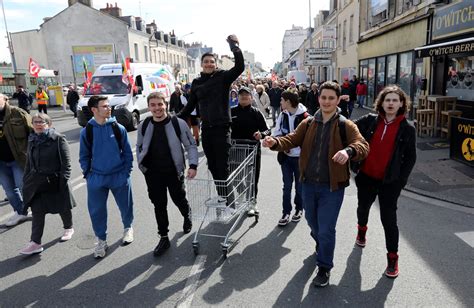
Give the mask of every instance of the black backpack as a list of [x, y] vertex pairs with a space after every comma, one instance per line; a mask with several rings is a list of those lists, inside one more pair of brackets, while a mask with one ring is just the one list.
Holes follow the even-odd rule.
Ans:
[[[346, 130], [345, 123], [346, 119], [347, 118], [342, 115], [340, 115], [338, 121], [339, 130], [342, 143], [344, 147], [346, 147], [348, 146]], [[307, 129], [310, 126], [314, 118], [310, 116], [307, 122]]]
[[[118, 122], [112, 122], [112, 128], [114, 135], [119, 147], [120, 152], [124, 151], [123, 150], [122, 141], [122, 135], [119, 127], [117, 123]], [[92, 155], [93, 134], [93, 128], [92, 124], [88, 123], [86, 125], [86, 138], [89, 144], [89, 149]]]
[[[181, 130], [179, 125], [178, 118], [175, 116], [171, 116], [171, 121], [176, 134], [179, 140], [181, 140]], [[144, 136], [146, 129], [152, 119], [152, 117], [150, 116], [145, 119], [141, 129], [141, 133], [143, 137]]]

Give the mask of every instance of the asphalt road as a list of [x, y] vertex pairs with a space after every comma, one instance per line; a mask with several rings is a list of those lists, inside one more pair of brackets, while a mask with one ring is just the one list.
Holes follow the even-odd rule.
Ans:
[[[474, 210], [405, 194], [400, 198], [398, 214], [400, 233], [400, 276], [394, 280], [384, 277], [383, 272], [386, 266], [384, 237], [377, 206], [373, 207], [369, 222], [368, 243], [364, 250], [355, 246], [356, 224], [356, 193], [354, 184], [348, 187], [338, 223], [335, 259], [329, 288], [317, 289], [310, 284], [315, 274], [314, 244], [305, 221], [290, 224], [284, 228], [276, 227], [281, 214], [281, 173], [274, 153], [264, 149], [262, 153], [262, 168], [258, 203], [261, 211], [260, 220], [256, 225], [254, 219], [246, 219], [235, 234], [239, 241], [225, 260], [222, 256], [218, 238], [205, 238], [201, 240], [200, 255], [195, 256], [192, 249], [192, 234], [182, 234], [182, 219], [176, 207], [170, 202], [169, 206], [171, 250], [159, 258], [153, 257], [152, 252], [158, 240], [153, 208], [148, 198], [144, 178], [136, 167], [132, 174], [135, 215], [135, 241], [126, 247], [120, 245], [123, 228], [120, 221], [119, 212], [111, 196], [109, 200], [108, 239], [110, 247], [107, 257], [100, 261], [93, 259], [92, 252], [95, 242], [86, 205], [87, 194], [78, 164], [79, 136], [80, 129], [70, 115], [66, 116], [58, 110], [51, 110], [56, 128], [66, 134], [70, 143], [73, 160], [73, 181], [74, 193], [79, 205], [73, 212], [75, 233], [71, 241], [63, 243], [57, 241], [63, 232], [59, 215], [48, 215], [42, 243], [46, 249], [40, 255], [25, 257], [17, 253], [29, 240], [31, 225], [29, 221], [10, 229], [0, 226], [0, 307], [64, 307], [75, 306], [128, 307], [171, 306], [188, 307], [224, 306], [235, 307], [264, 307], [367, 306], [376, 307], [387, 306], [474, 307], [474, 301], [474, 247]], [[12, 210], [8, 203], [0, 203], [0, 224], [4, 222]], [[229, 225], [206, 226], [208, 232], [225, 233]], [[136, 132], [129, 132], [132, 147], [136, 139]]]

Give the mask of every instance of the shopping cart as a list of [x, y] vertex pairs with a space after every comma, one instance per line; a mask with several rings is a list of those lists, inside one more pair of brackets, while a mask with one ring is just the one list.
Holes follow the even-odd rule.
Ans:
[[[223, 238], [221, 245], [224, 258], [235, 243], [230, 237], [240, 223], [247, 215], [247, 211], [256, 204], [255, 195], [255, 174], [256, 158], [259, 145], [259, 141], [245, 140], [232, 140], [229, 158], [230, 176], [225, 180], [213, 180], [208, 170], [206, 173], [205, 160], [201, 162], [198, 171], [198, 177], [193, 179], [188, 179], [186, 183], [187, 196], [191, 209], [191, 216], [193, 221], [200, 223], [199, 227], [195, 234], [193, 242], [192, 242], [194, 253], [199, 254], [199, 236]], [[234, 221], [231, 227], [225, 235], [217, 234], [203, 233], [203, 226], [208, 226], [212, 223], [228, 224]], [[258, 213], [255, 214], [255, 222], [258, 222]]]

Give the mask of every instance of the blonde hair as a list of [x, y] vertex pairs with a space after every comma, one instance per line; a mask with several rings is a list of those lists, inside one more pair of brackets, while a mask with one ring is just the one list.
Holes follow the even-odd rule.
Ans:
[[32, 124], [35, 118], [37, 118], [42, 120], [50, 126], [52, 124], [52, 120], [51, 119], [47, 114], [41, 113], [37, 113], [32, 116]]
[[264, 85], [258, 84], [256, 87], [257, 90], [262, 90], [260, 91], [265, 92], [265, 87], [263, 86]]

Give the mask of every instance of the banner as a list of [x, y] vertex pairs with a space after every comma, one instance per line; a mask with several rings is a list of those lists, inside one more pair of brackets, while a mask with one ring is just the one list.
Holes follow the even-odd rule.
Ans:
[[74, 66], [74, 70], [76, 74], [76, 78], [86, 78], [88, 72], [93, 74], [98, 67], [103, 64], [108, 64], [115, 63], [115, 53], [113, 44], [107, 44], [105, 45], [94, 45], [72, 46], [73, 60]]
[[38, 78], [38, 75], [41, 69], [39, 64], [31, 58], [29, 60], [29, 74], [34, 77]]

